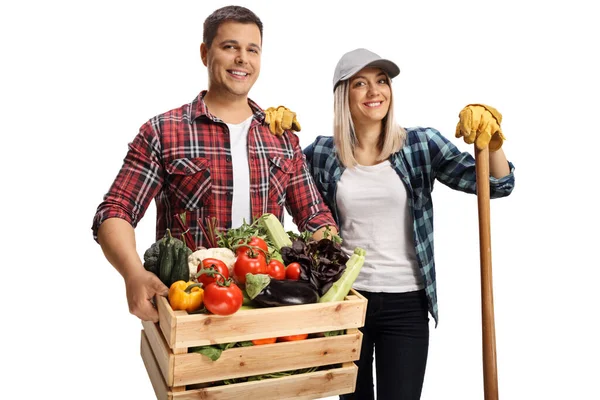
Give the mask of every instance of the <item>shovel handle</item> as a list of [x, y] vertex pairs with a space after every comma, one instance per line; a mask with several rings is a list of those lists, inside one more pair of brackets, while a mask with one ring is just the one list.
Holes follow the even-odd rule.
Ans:
[[489, 151], [487, 147], [481, 150], [475, 148], [477, 197], [478, 205], [479, 227], [480, 257], [481, 285], [482, 315], [482, 348], [483, 362], [484, 400], [498, 400], [498, 392], [496, 350], [493, 294], [491, 252], [490, 213], [489, 161]]

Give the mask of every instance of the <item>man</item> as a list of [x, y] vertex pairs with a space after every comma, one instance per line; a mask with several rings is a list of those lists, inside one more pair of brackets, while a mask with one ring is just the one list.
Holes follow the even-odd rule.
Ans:
[[[197, 247], [208, 244], [201, 225], [209, 217], [216, 217], [220, 230], [240, 226], [244, 218], [248, 221], [265, 213], [272, 213], [282, 219], [284, 204], [300, 230], [313, 232], [316, 239], [321, 238], [327, 226], [337, 233], [335, 222], [321, 198], [307, 169], [297, 136], [291, 132], [278, 130], [277, 135], [271, 134], [265, 120], [265, 112], [247, 97], [259, 74], [261, 63], [262, 23], [254, 13], [244, 7], [228, 6], [215, 11], [205, 21], [201, 57], [208, 71], [209, 89], [201, 92], [193, 102], [150, 119], [131, 143], [122, 168], [97, 210], [92, 226], [94, 237], [100, 244], [107, 259], [125, 279], [129, 311], [141, 319], [156, 322], [159, 317], [150, 300], [157, 294], [166, 295], [169, 289], [153, 274], [145, 270], [136, 249], [134, 229], [152, 200], [156, 200], [157, 212], [156, 238], [161, 238], [169, 227], [175, 236], [183, 232], [176, 218], [183, 214]], [[271, 113], [271, 125], [274, 130], [294, 118], [280, 113]]]

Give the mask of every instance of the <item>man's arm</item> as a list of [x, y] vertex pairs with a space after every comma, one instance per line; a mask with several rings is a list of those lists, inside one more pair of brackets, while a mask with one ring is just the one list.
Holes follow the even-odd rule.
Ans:
[[316, 185], [308, 167], [297, 136], [290, 131], [290, 138], [292, 142], [294, 150], [294, 171], [287, 189], [286, 200], [286, 206], [288, 211], [292, 216], [300, 232], [305, 231], [313, 232], [315, 238], [321, 238], [325, 229], [329, 228], [333, 232], [338, 233], [337, 225], [329, 209], [325, 203]]
[[122, 167], [95, 215], [92, 228], [96, 239], [101, 246], [106, 258], [123, 277], [125, 281], [130, 312], [144, 320], [157, 321], [158, 315], [149, 300], [156, 294], [165, 294], [168, 289], [155, 275], [145, 270], [136, 249], [134, 228], [162, 186], [162, 167], [159, 156], [161, 152], [158, 136], [151, 125], [146, 123], [130, 145]]
[[326, 231], [329, 230], [329, 234], [333, 235], [337, 235], [339, 233], [338, 232], [335, 226], [326, 226], [319, 229], [313, 233], [312, 238], [315, 240], [319, 240], [323, 238]]
[[98, 230], [98, 241], [109, 263], [121, 274], [125, 281], [127, 298], [130, 312], [145, 321], [158, 322], [158, 313], [150, 301], [156, 294], [167, 296], [168, 289], [155, 274], [145, 270], [136, 249], [136, 245], [134, 229], [127, 221], [119, 218], [109, 218], [102, 223]]

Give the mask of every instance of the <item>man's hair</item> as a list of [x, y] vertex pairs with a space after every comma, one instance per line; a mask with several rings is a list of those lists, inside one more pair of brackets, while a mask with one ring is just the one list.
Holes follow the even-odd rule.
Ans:
[[[350, 80], [348, 79], [339, 83], [334, 92], [334, 141], [340, 161], [344, 167], [351, 168], [355, 166], [357, 162], [354, 156], [354, 151], [357, 141], [349, 104], [349, 96]], [[390, 155], [400, 150], [404, 143], [406, 136], [406, 131], [399, 125], [395, 122], [393, 108], [393, 94], [390, 98], [389, 110], [383, 121], [383, 135], [380, 136], [379, 147], [380, 152], [378, 159], [383, 160], [388, 159]]]
[[210, 48], [220, 25], [225, 22], [230, 21], [241, 23], [252, 23], [256, 24], [260, 32], [261, 40], [262, 42], [263, 30], [263, 24], [256, 14], [244, 7], [238, 6], [225, 6], [215, 11], [210, 15], [208, 16], [204, 22], [203, 33], [203, 41], [208, 48]]

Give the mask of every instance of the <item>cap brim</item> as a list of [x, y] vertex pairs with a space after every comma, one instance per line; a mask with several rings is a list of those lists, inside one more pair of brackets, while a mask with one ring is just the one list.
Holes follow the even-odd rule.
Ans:
[[340, 78], [339, 82], [349, 79], [361, 70], [368, 67], [375, 67], [384, 70], [389, 77], [393, 78], [399, 75], [400, 71], [399, 67], [393, 62], [389, 60], [385, 59], [380, 59], [368, 63], [364, 65], [358, 66]]

